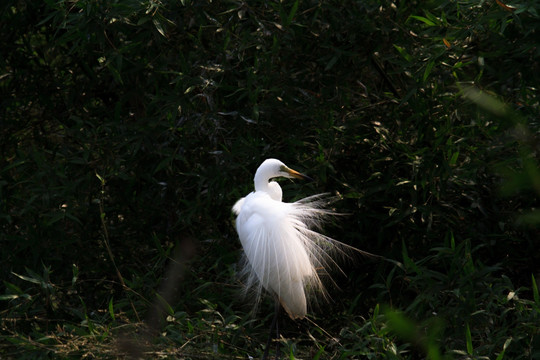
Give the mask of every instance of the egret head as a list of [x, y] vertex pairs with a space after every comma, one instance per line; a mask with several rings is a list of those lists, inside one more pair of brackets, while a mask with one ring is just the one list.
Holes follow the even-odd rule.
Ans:
[[284, 163], [279, 160], [275, 159], [267, 159], [260, 165], [256, 172], [255, 177], [255, 183], [262, 182], [268, 182], [272, 178], [282, 177], [291, 178], [295, 178], [305, 180], [313, 180], [307, 176], [287, 167]]

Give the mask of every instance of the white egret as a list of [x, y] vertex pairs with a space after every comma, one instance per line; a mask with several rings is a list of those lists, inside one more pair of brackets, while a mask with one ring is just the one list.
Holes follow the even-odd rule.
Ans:
[[[325, 194], [311, 196], [292, 203], [282, 202], [282, 190], [278, 183], [270, 180], [279, 177], [309, 179], [307, 176], [289, 168], [282, 162], [276, 159], [267, 159], [260, 165], [255, 174], [254, 181], [255, 190], [235, 203], [232, 209], [237, 216], [236, 227], [244, 252], [244, 262], [242, 271], [246, 280], [246, 291], [255, 290], [256, 304], [261, 296], [263, 288], [274, 294], [289, 316], [293, 319], [303, 319], [307, 311], [307, 296], [315, 292], [325, 295], [325, 291], [319, 275], [326, 272], [330, 265], [336, 266], [331, 254], [336, 251], [342, 253], [348, 246], [315, 231], [326, 217], [334, 213], [323, 208], [328, 201]], [[279, 304], [276, 305], [276, 314], [279, 309]], [[272, 328], [276, 325], [274, 317]]]

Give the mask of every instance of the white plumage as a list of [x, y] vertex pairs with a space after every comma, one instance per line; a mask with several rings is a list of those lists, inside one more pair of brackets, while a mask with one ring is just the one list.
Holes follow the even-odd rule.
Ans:
[[276, 182], [269, 182], [270, 178], [283, 177], [308, 178], [289, 168], [277, 159], [266, 159], [257, 170], [254, 179], [255, 191], [237, 201], [232, 210], [237, 215], [236, 228], [243, 247], [245, 259], [243, 272], [246, 277], [246, 290], [254, 289], [258, 300], [263, 288], [275, 294], [291, 319], [301, 319], [306, 315], [307, 309], [306, 291], [315, 291], [324, 294], [324, 289], [318, 273], [325, 273], [329, 265], [335, 264], [329, 254], [333, 251], [343, 252], [338, 248], [345, 245], [314, 231], [320, 224], [324, 217], [332, 214], [331, 210], [325, 210], [322, 206], [326, 203], [324, 194], [312, 196], [293, 203], [282, 203], [282, 189]]

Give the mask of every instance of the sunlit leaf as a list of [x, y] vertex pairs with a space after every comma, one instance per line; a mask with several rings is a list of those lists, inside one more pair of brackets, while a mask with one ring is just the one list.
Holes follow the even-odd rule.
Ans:
[[506, 350], [511, 343], [512, 342], [512, 338], [511, 337], [507, 339], [503, 345], [503, 349], [502, 350], [497, 357], [496, 360], [503, 360]]
[[164, 37], [166, 37], [166, 36], [165, 32], [161, 23], [158, 19], [155, 18], [152, 20], [154, 25], [160, 34]]
[[412, 15], [409, 17], [420, 21], [424, 23], [429, 26], [435, 26], [436, 24], [432, 21], [425, 17], [416, 15]]
[[408, 54], [406, 50], [402, 47], [395, 44], [393, 44], [394, 48], [398, 51], [403, 58], [408, 61], [412, 61], [412, 56]]
[[114, 308], [113, 299], [111, 296], [111, 298], [108, 305], [109, 314], [112, 320], [115, 321], [115, 317]]
[[42, 281], [39, 279], [30, 277], [23, 275], [22, 275], [12, 272], [12, 274], [18, 277], [23, 280], [36, 284], [41, 284]]

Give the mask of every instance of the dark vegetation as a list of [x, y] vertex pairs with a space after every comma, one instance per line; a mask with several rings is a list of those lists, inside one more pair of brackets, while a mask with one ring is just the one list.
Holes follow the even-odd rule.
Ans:
[[254, 171], [264, 158], [275, 157], [318, 180], [310, 185], [283, 181], [285, 199], [290, 200], [320, 192], [340, 193], [337, 211], [348, 214], [326, 228], [328, 235], [361, 249], [385, 256], [388, 260], [361, 259], [343, 264], [346, 277], [335, 274], [339, 288], [330, 288], [332, 302], [315, 305], [308, 321], [284, 320], [282, 346], [286, 357], [308, 359], [406, 359], [429, 358], [540, 359], [539, 234], [540, 171], [539, 167], [540, 5], [539, 1], [382, 1], [186, 1], [18, 0], [1, 4], [0, 107], [0, 271], [3, 280], [0, 298], [0, 358], [100, 358], [129, 356], [199, 359], [260, 357], [270, 321], [273, 300], [263, 303], [255, 316], [238, 296], [240, 285], [234, 273], [240, 250], [229, 208], [251, 190]]

